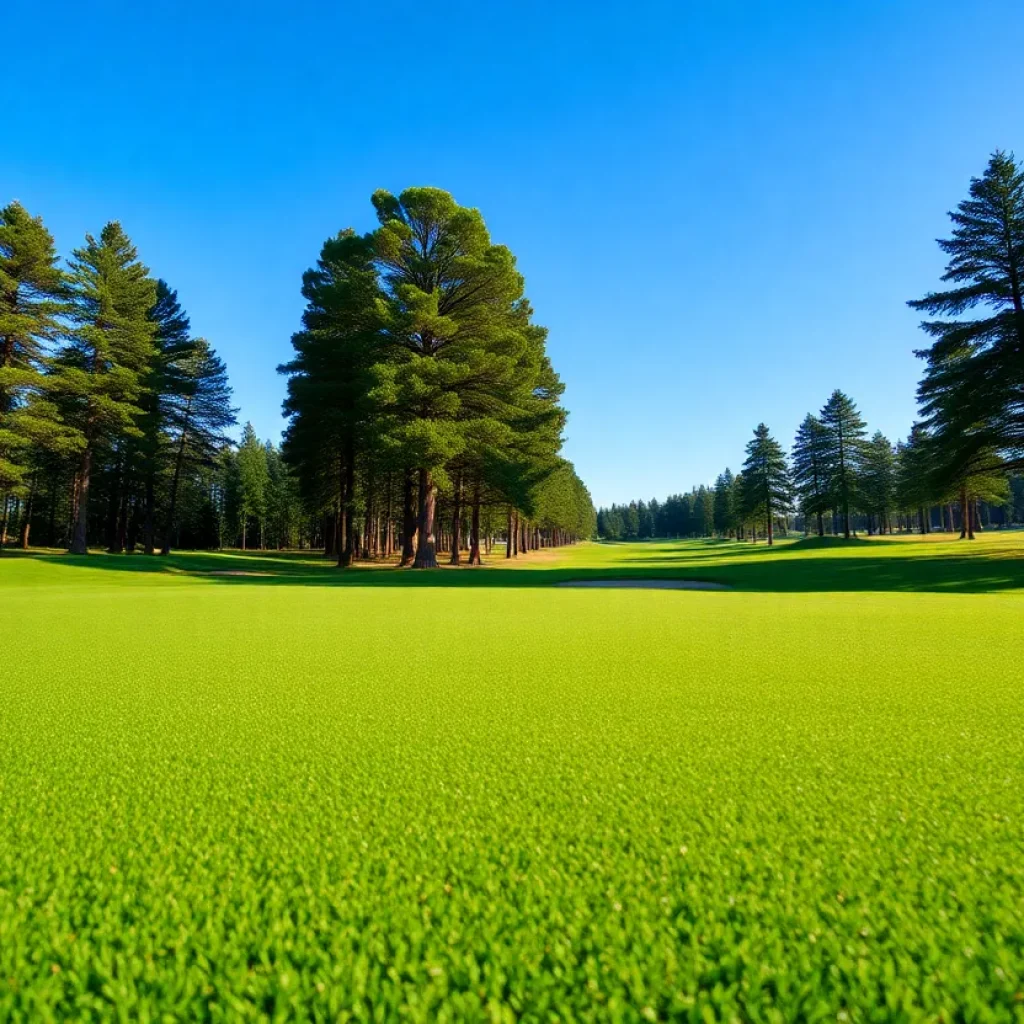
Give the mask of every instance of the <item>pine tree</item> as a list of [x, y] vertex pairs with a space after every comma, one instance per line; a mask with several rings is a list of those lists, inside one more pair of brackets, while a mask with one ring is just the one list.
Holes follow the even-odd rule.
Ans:
[[864, 448], [863, 470], [861, 484], [861, 490], [863, 509], [877, 520], [879, 533], [884, 533], [889, 525], [889, 517], [894, 508], [896, 487], [896, 458], [891, 442], [880, 432], [876, 432]]
[[794, 443], [792, 457], [794, 487], [800, 510], [807, 521], [815, 517], [818, 536], [824, 536], [823, 515], [830, 509], [828, 432], [818, 417], [808, 414], [798, 429]]
[[821, 411], [820, 421], [825, 431], [823, 446], [826, 460], [829, 498], [841, 512], [845, 539], [849, 539], [851, 535], [851, 511], [857, 499], [857, 489], [863, 461], [863, 451], [866, 426], [854, 402], [841, 391], [835, 390]]
[[247, 550], [247, 528], [250, 519], [257, 518], [260, 534], [260, 544], [262, 548], [267, 502], [267, 492], [269, 481], [266, 450], [257, 438], [251, 423], [246, 422], [236, 456], [238, 484], [238, 517], [243, 550]]
[[403, 421], [396, 434], [418, 474], [419, 493], [415, 568], [436, 567], [435, 523], [437, 487], [448, 482], [445, 467], [465, 448], [464, 406], [500, 399], [506, 379], [493, 358], [505, 340], [518, 333], [512, 321], [514, 305], [522, 298], [523, 280], [507, 247], [492, 245], [480, 211], [458, 206], [448, 193], [432, 188], [410, 188], [397, 197], [381, 190], [372, 197], [381, 225], [373, 239], [386, 296], [387, 332], [406, 358], [389, 366], [380, 386]]
[[155, 327], [148, 315], [156, 299], [156, 288], [146, 267], [138, 260], [136, 250], [117, 222], [105, 225], [98, 239], [88, 234], [85, 246], [74, 251], [70, 266], [74, 330], [71, 342], [62, 350], [55, 373], [69, 422], [77, 429], [83, 443], [76, 481], [76, 515], [70, 553], [87, 554], [90, 483], [96, 446], [130, 436], [142, 436], [136, 422], [143, 413], [138, 404], [153, 354]]
[[734, 477], [728, 466], [723, 473], [717, 478], [714, 493], [713, 516], [714, 528], [719, 535], [726, 536], [735, 528], [735, 510], [733, 505], [734, 491]]
[[772, 438], [766, 425], [761, 422], [754, 432], [754, 437], [746, 447], [747, 456], [742, 473], [743, 482], [742, 489], [744, 508], [744, 518], [751, 522], [761, 518], [765, 523], [768, 545], [773, 544], [774, 517], [787, 513], [790, 507], [790, 485], [789, 472], [784, 453], [777, 441]]
[[170, 553], [175, 529], [179, 491], [183, 475], [192, 466], [213, 466], [229, 443], [225, 432], [235, 424], [237, 410], [231, 406], [232, 392], [224, 363], [204, 338], [190, 339], [186, 354], [176, 356], [173, 363], [174, 385], [163, 393], [161, 416], [172, 462], [171, 477], [163, 533], [162, 556]]
[[302, 494], [316, 512], [333, 511], [331, 527], [337, 540], [335, 551], [340, 568], [351, 564], [354, 558], [354, 518], [358, 464], [369, 447], [385, 447], [389, 442], [386, 415], [381, 402], [389, 395], [386, 387], [377, 392], [386, 362], [400, 354], [382, 332], [381, 301], [371, 241], [347, 229], [323, 244], [317, 266], [304, 274], [302, 292], [307, 302], [301, 331], [292, 336], [295, 358], [278, 369], [289, 377], [285, 412], [290, 418], [283, 446], [283, 456], [296, 474]]
[[[949, 261], [942, 280], [954, 286], [908, 303], [913, 308], [940, 319], [926, 320], [921, 326], [933, 340], [929, 349], [917, 353], [928, 361], [918, 395], [947, 476], [987, 475], [1003, 461], [1009, 468], [1024, 465], [1024, 173], [1011, 153], [994, 152], [982, 177], [972, 179], [968, 196], [949, 217], [953, 223], [952, 237], [938, 242]], [[987, 306], [989, 315], [966, 319], [965, 312]]]
[[176, 292], [161, 279], [156, 282], [156, 300], [148, 315], [154, 326], [154, 347], [146, 375], [146, 386], [139, 403], [143, 411], [138, 425], [143, 435], [136, 442], [143, 488], [143, 546], [146, 554], [154, 554], [157, 524], [156, 499], [157, 478], [167, 455], [167, 432], [169, 412], [182, 398], [187, 389], [186, 374], [180, 365], [194, 353], [195, 342], [190, 335], [190, 320], [180, 305]]
[[65, 454], [74, 449], [74, 435], [62, 424], [55, 404], [48, 399], [47, 354], [60, 333], [60, 316], [66, 309], [66, 280], [59, 266], [53, 239], [39, 217], [33, 217], [17, 202], [0, 210], [0, 498], [6, 502], [7, 493], [21, 494], [31, 489], [32, 464], [44, 451]]

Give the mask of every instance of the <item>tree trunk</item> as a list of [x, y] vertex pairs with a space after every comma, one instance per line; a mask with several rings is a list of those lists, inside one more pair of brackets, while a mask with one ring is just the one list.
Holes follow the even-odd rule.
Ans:
[[968, 539], [969, 521], [970, 517], [968, 503], [966, 481], [961, 485], [960, 496], [960, 512], [961, 524], [960, 539]]
[[187, 432], [183, 428], [179, 441], [168, 504], [168, 512], [162, 540], [161, 555], [166, 556], [170, 554], [171, 546], [171, 540], [175, 522], [177, 497], [184, 463]]
[[344, 516], [344, 547], [339, 552], [338, 567], [349, 567], [353, 563], [355, 552], [354, 519], [355, 481], [354, 452], [349, 445], [342, 473], [341, 488]]
[[81, 456], [76, 491], [76, 514], [69, 554], [87, 555], [88, 502], [91, 479], [92, 449], [91, 439], [87, 438], [87, 442]]
[[477, 480], [474, 490], [471, 519], [469, 565], [482, 565], [480, 546], [480, 484]]
[[116, 467], [109, 495], [106, 531], [107, 548], [109, 553], [119, 553], [124, 550], [120, 545], [120, 521], [123, 499], [123, 487], [124, 465], [119, 461]]
[[420, 482], [421, 504], [418, 525], [418, 533], [416, 553], [412, 568], [437, 568], [436, 547], [434, 538], [436, 503], [436, 490], [430, 470], [420, 469]]
[[144, 555], [155, 555], [155, 494], [154, 471], [152, 467], [147, 467], [145, 490], [145, 506], [143, 522], [143, 537]]
[[461, 472], [457, 478], [454, 491], [452, 521], [450, 565], [459, 565], [461, 561], [461, 545], [462, 541], [461, 532], [462, 500], [463, 481]]
[[412, 471], [406, 470], [404, 478], [403, 491], [402, 549], [400, 566], [408, 566], [412, 564], [415, 555], [414, 542], [414, 537], [416, 526], [416, 518], [413, 503], [413, 488]]
[[247, 515], [243, 513], [242, 518], [242, 552], [246, 551], [246, 542], [247, 520]]
[[506, 559], [510, 559], [513, 554], [514, 539], [513, 534], [513, 514], [510, 508], [507, 517], [507, 526]]

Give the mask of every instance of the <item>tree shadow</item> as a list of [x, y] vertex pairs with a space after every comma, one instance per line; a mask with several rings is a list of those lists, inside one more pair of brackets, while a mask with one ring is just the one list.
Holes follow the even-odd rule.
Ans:
[[310, 552], [190, 552], [161, 556], [92, 554], [88, 557], [30, 552], [11, 553], [13, 558], [119, 575], [133, 574], [160, 581], [188, 580], [219, 586], [546, 588], [569, 581], [682, 579], [721, 584], [736, 592], [890, 592], [991, 593], [1024, 589], [1024, 549], [980, 546], [953, 552], [924, 550], [924, 545], [874, 537], [869, 542], [793, 541], [768, 549], [764, 544], [663, 544], [659, 554], [628, 556], [604, 566], [552, 567], [541, 562], [455, 567], [426, 571], [399, 569], [391, 565], [361, 563], [346, 569], [337, 569], [331, 560]]

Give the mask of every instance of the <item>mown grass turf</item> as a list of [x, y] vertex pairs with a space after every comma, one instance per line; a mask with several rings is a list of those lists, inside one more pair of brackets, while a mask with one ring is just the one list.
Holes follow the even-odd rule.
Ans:
[[[340, 574], [312, 557], [181, 554], [166, 562], [118, 556], [6, 558], [0, 564], [3, 672], [0, 676], [0, 1019], [41, 1019], [602, 1020], [1024, 1020], [1024, 643], [1024, 535], [992, 535], [971, 545], [930, 539], [750, 548], [734, 544], [589, 545], [523, 566], [417, 574], [371, 569]], [[736, 588], [730, 592], [559, 589], [551, 581], [619, 575], [713, 579]], [[190, 575], [233, 568], [274, 574], [258, 577]]]

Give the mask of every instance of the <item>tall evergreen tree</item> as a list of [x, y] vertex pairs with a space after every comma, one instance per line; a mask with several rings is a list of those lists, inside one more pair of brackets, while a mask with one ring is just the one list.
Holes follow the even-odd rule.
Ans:
[[895, 503], [896, 481], [896, 457], [891, 442], [880, 432], [876, 432], [864, 448], [863, 470], [861, 485], [862, 505], [865, 512], [876, 520], [879, 533], [884, 533], [889, 525], [889, 518]]
[[33, 452], [52, 451], [65, 454], [74, 446], [74, 438], [60, 420], [55, 404], [47, 399], [47, 352], [60, 334], [60, 316], [66, 309], [66, 281], [59, 265], [53, 238], [39, 217], [33, 217], [16, 201], [0, 210], [0, 500], [29, 488]]
[[[909, 303], [911, 307], [933, 317], [920, 325], [933, 340], [929, 349], [918, 353], [928, 362], [918, 395], [938, 446], [938, 457], [951, 475], [989, 474], [1000, 460], [1010, 467], [1024, 466], [1024, 172], [1010, 153], [994, 152], [982, 177], [972, 179], [968, 197], [949, 215], [953, 225], [952, 237], [938, 241], [949, 260], [942, 280], [953, 286]], [[987, 308], [987, 314], [969, 320], [965, 312]]]
[[467, 406], [485, 409], [488, 403], [497, 400], [507, 381], [496, 352], [515, 332], [513, 309], [523, 293], [523, 280], [507, 247], [493, 245], [478, 210], [458, 206], [448, 193], [432, 188], [411, 188], [397, 197], [381, 190], [372, 197], [381, 225], [373, 239], [386, 294], [387, 332], [404, 354], [404, 360], [389, 366], [381, 384], [392, 408], [400, 413], [402, 422], [396, 434], [418, 474], [417, 550], [414, 565], [420, 568], [436, 566], [435, 520], [438, 485], [448, 483], [445, 467], [466, 447], [462, 422], [469, 418]]
[[87, 554], [89, 500], [93, 461], [98, 445], [124, 437], [142, 435], [136, 422], [143, 413], [138, 404], [153, 354], [155, 327], [148, 314], [156, 299], [156, 288], [130, 240], [116, 221], [105, 225], [98, 239], [88, 234], [85, 246], [74, 251], [70, 266], [74, 329], [71, 341], [62, 351], [56, 370], [67, 418], [82, 437], [82, 451], [76, 479], [76, 515], [70, 553]]
[[296, 357], [278, 369], [289, 376], [285, 413], [290, 417], [283, 448], [284, 456], [297, 475], [302, 493], [315, 509], [334, 509], [332, 529], [337, 542], [335, 549], [339, 566], [350, 565], [354, 557], [354, 516], [356, 496], [357, 463], [367, 446], [386, 444], [385, 415], [377, 388], [384, 363], [398, 355], [382, 332], [381, 301], [371, 241], [347, 229], [323, 244], [317, 266], [304, 274], [302, 292], [307, 302], [302, 329], [291, 338]]
[[750, 521], [764, 520], [768, 545], [773, 544], [775, 517], [784, 514], [789, 510], [791, 488], [788, 468], [783, 449], [770, 434], [766, 425], [762, 423], [755, 429], [753, 438], [746, 446], [747, 457], [742, 472], [743, 483], [742, 488], [745, 518]]
[[841, 391], [835, 390], [821, 411], [820, 421], [825, 430], [824, 447], [831, 499], [842, 515], [844, 535], [848, 540], [851, 535], [851, 511], [856, 501], [859, 476], [862, 468], [864, 439], [866, 434], [866, 426], [854, 402]]
[[163, 534], [162, 555], [169, 555], [177, 522], [178, 497], [183, 476], [192, 466], [214, 466], [220, 453], [227, 448], [229, 441], [225, 432], [235, 424], [237, 410], [231, 406], [232, 392], [224, 363], [204, 338], [190, 339], [186, 355], [177, 355], [174, 360], [174, 386], [163, 393], [162, 420], [171, 461], [171, 476]]
[[800, 510], [806, 520], [815, 519], [818, 537], [824, 536], [824, 514], [831, 508], [829, 489], [829, 437], [827, 429], [817, 417], [808, 413], [798, 429], [794, 443], [792, 456], [793, 480]]
[[180, 364], [194, 352], [194, 342], [190, 335], [190, 321], [178, 300], [177, 293], [161, 279], [156, 282], [156, 300], [148, 315], [154, 326], [154, 347], [146, 377], [146, 386], [139, 403], [143, 411], [138, 425], [143, 434], [136, 442], [140, 464], [143, 492], [143, 545], [146, 555], [155, 553], [157, 478], [166, 454], [168, 418], [171, 409], [181, 400], [187, 387], [185, 375]]
[[267, 494], [269, 479], [266, 450], [257, 438], [251, 423], [246, 422], [236, 456], [238, 485], [238, 518], [243, 550], [247, 550], [247, 530], [250, 519], [256, 518], [260, 533], [260, 546], [262, 547], [267, 504]]
[[713, 518], [715, 530], [722, 536], [726, 536], [735, 528], [734, 487], [734, 477], [728, 466], [723, 473], [717, 478], [714, 493]]

